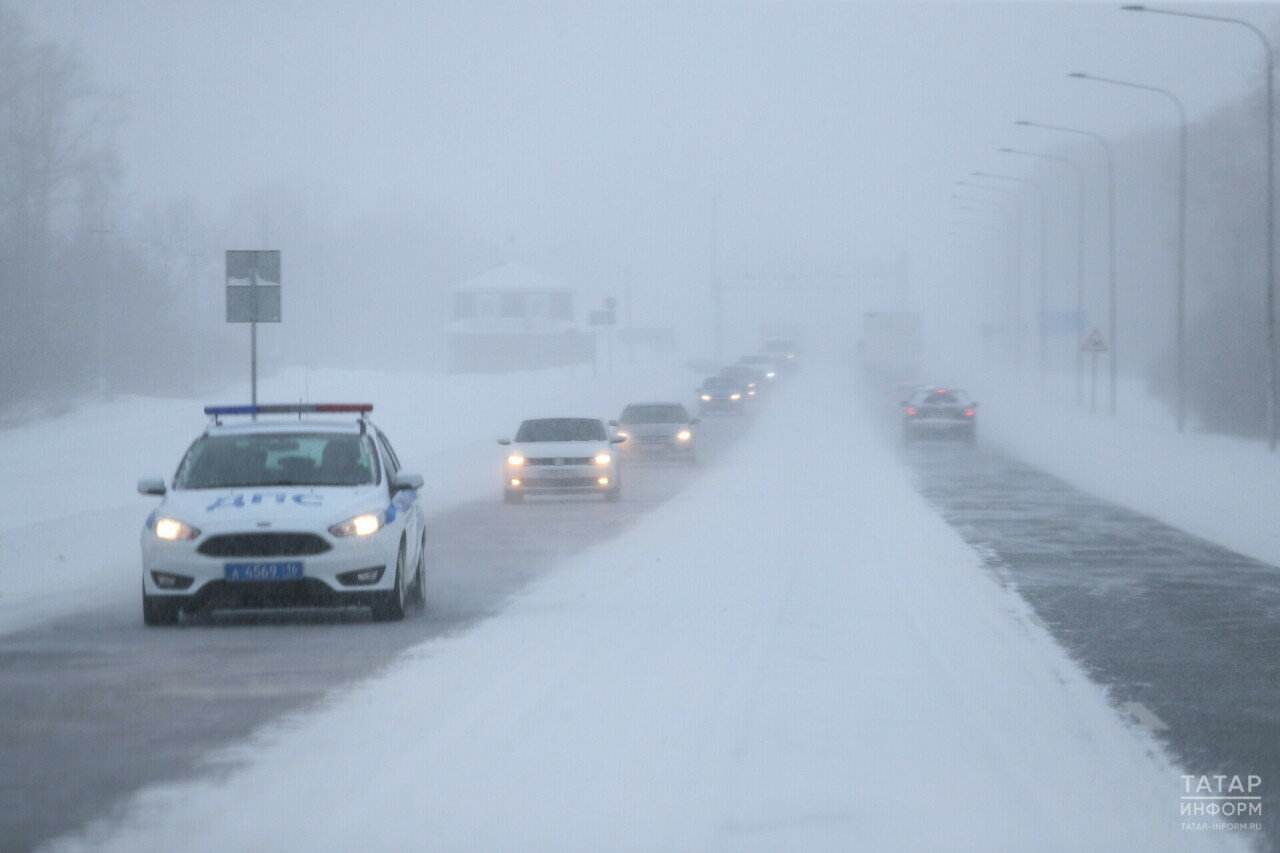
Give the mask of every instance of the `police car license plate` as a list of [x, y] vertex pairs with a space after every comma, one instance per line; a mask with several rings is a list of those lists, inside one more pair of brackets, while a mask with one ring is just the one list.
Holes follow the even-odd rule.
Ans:
[[224, 576], [226, 581], [262, 581], [295, 580], [304, 577], [303, 562], [257, 562], [255, 563], [232, 563], [223, 565], [225, 572]]

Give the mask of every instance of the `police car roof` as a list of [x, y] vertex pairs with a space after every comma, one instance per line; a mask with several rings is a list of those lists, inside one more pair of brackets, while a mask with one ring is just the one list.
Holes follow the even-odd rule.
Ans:
[[205, 433], [209, 434], [293, 433], [302, 432], [340, 432], [361, 433], [361, 422], [356, 420], [345, 421], [298, 419], [296, 415], [274, 420], [264, 420], [211, 424]]

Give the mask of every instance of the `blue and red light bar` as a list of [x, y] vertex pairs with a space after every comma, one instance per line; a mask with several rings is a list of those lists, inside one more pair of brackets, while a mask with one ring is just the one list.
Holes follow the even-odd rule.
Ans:
[[372, 404], [362, 403], [360, 404], [257, 404], [222, 406], [204, 406], [204, 414], [212, 416], [241, 415], [332, 413], [356, 413], [365, 414], [371, 412], [373, 408]]

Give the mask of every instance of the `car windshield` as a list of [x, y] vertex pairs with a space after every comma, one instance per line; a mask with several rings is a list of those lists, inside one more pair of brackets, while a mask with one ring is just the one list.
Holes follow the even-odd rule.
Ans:
[[624, 411], [620, 419], [620, 424], [673, 424], [686, 423], [689, 419], [688, 411], [681, 405], [675, 404], [663, 404], [661, 405], [638, 405], [628, 406]]
[[598, 419], [582, 418], [552, 418], [548, 419], [526, 420], [521, 424], [515, 440], [519, 442], [599, 441], [603, 441], [607, 438], [603, 424]]
[[703, 387], [709, 390], [725, 390], [737, 388], [738, 384], [735, 380], [722, 376], [710, 377], [705, 380]]
[[269, 486], [353, 486], [371, 484], [377, 481], [376, 461], [367, 438], [354, 434], [314, 432], [310, 433], [276, 433], [204, 436], [192, 445], [180, 466], [175, 483], [178, 489], [202, 489]]

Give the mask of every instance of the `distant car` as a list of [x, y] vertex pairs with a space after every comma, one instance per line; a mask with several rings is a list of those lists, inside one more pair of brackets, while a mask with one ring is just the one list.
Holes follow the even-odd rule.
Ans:
[[966, 391], [945, 387], [928, 387], [914, 392], [903, 404], [902, 436], [905, 443], [921, 438], [944, 438], [961, 439], [971, 444], [976, 441], [976, 410], [978, 403], [969, 399]]
[[557, 417], [524, 420], [513, 439], [500, 439], [498, 444], [511, 447], [506, 459], [504, 499], [512, 503], [521, 501], [526, 495], [551, 494], [602, 494], [609, 503], [621, 499], [620, 457], [614, 445], [627, 441], [626, 437], [612, 435], [603, 420], [597, 418]]
[[789, 370], [795, 370], [799, 367], [801, 351], [797, 343], [791, 339], [777, 338], [765, 340], [761, 347], [761, 353], [779, 356]]
[[633, 403], [625, 407], [617, 421], [610, 421], [610, 425], [617, 427], [617, 435], [627, 437], [626, 451], [629, 456], [653, 456], [675, 458], [691, 465], [696, 463], [696, 437], [694, 429], [700, 419], [692, 417], [683, 404], [668, 402]]
[[746, 401], [748, 397], [747, 390], [739, 380], [725, 376], [712, 376], [706, 378], [697, 390], [700, 401], [700, 414], [706, 414], [716, 412], [724, 412], [742, 414], [745, 410]]
[[740, 364], [759, 370], [764, 376], [767, 386], [777, 381], [783, 368], [781, 362], [785, 361], [785, 357], [767, 354], [745, 355], [738, 360]]
[[[367, 419], [371, 404], [206, 406], [212, 422], [188, 449], [170, 483], [161, 478], [139, 480], [138, 492], [163, 498], [158, 508], [148, 516], [141, 536], [143, 615], [146, 625], [176, 624], [182, 612], [209, 609], [303, 606], [368, 606], [377, 622], [403, 619], [408, 600], [425, 601], [425, 520], [418, 494], [423, 476], [403, 471], [387, 437]], [[312, 420], [309, 415], [357, 414], [349, 420]], [[256, 416], [256, 421], [222, 423], [235, 416]]]
[[763, 371], [744, 364], [735, 364], [721, 368], [719, 374], [739, 381], [746, 390], [748, 399], [760, 397], [763, 393], [767, 379]]

